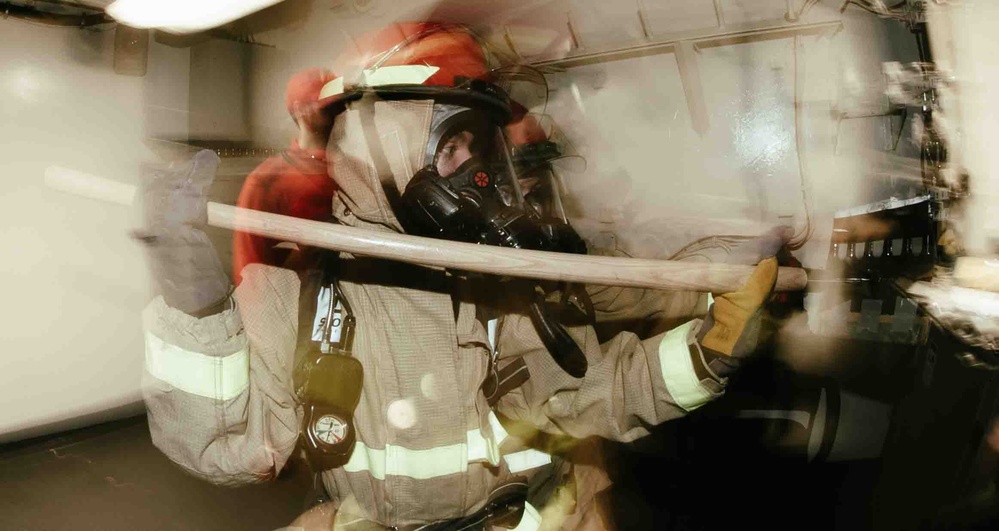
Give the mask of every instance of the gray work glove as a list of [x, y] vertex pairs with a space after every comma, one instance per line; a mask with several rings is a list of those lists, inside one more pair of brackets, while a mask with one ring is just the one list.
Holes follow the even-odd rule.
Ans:
[[221, 311], [230, 292], [231, 283], [224, 271], [215, 249], [203, 229], [207, 222], [207, 204], [206, 193], [213, 180], [220, 161], [217, 155], [209, 150], [201, 150], [191, 160], [161, 164], [146, 164], [142, 166], [144, 227], [134, 235], [145, 244], [148, 262], [154, 279], [168, 305], [191, 315], [200, 317]]

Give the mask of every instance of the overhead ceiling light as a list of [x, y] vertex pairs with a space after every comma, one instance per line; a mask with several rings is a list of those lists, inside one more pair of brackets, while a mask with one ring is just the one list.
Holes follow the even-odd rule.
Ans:
[[278, 3], [283, 0], [117, 0], [106, 9], [107, 14], [122, 24], [138, 28], [156, 28], [175, 33], [192, 33], [209, 29], [222, 25]]

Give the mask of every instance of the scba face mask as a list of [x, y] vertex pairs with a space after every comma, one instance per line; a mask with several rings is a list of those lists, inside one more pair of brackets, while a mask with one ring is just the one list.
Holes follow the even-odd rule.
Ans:
[[431, 131], [424, 167], [410, 180], [402, 199], [402, 220], [407, 233], [421, 236], [515, 248], [543, 250], [548, 248], [540, 230], [540, 219], [534, 211], [523, 207], [523, 196], [519, 195], [516, 180], [504, 166], [503, 150], [490, 146], [502, 141], [497, 128], [480, 122], [479, 112], [469, 109], [456, 109], [452, 106], [434, 106], [434, 127]]
[[504, 136], [502, 124], [495, 122], [494, 116], [479, 109], [450, 104], [435, 104], [423, 166], [410, 181], [402, 197], [400, 219], [408, 234], [505, 247], [562, 252], [586, 252], [581, 239], [566, 236], [575, 233], [565, 220], [564, 214], [551, 208], [562, 203], [548, 199], [557, 189], [551, 186], [535, 186], [537, 193], [525, 194], [519, 180], [527, 175], [526, 159], [518, 158], [510, 148]]

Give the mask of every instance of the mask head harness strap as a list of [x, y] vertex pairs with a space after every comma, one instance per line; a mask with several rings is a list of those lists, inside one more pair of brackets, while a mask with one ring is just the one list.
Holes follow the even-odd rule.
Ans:
[[436, 103], [455, 105], [479, 110], [487, 115], [493, 123], [503, 127], [512, 120], [512, 111], [509, 97], [503, 89], [492, 83], [480, 80], [456, 77], [454, 86], [438, 86], [414, 84], [400, 84], [364, 87], [366, 86], [353, 87], [339, 95], [333, 96], [327, 108], [329, 112], [336, 113], [342, 110], [347, 103], [359, 100], [367, 96], [374, 96], [383, 100], [432, 100]]

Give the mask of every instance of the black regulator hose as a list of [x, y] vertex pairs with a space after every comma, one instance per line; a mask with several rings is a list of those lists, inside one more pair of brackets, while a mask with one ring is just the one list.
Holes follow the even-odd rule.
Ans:
[[544, 345], [560, 368], [570, 375], [576, 378], [582, 378], [586, 373], [588, 366], [586, 358], [578, 345], [561, 324], [545, 308], [543, 295], [539, 293], [529, 305], [529, 316]]

